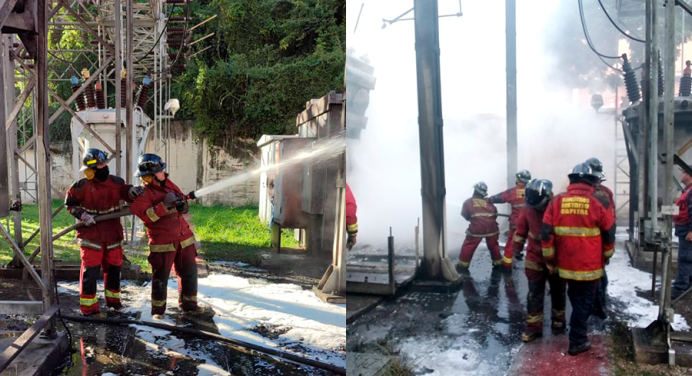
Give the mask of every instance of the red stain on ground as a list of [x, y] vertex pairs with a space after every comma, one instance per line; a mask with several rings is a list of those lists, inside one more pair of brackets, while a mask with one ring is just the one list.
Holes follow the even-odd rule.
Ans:
[[606, 346], [602, 336], [590, 335], [591, 349], [576, 356], [570, 356], [567, 352], [569, 343], [567, 335], [561, 335], [556, 337], [540, 338], [522, 346], [516, 356], [511, 369], [509, 375], [525, 376], [540, 375], [563, 376], [575, 376], [608, 375], [608, 359]]

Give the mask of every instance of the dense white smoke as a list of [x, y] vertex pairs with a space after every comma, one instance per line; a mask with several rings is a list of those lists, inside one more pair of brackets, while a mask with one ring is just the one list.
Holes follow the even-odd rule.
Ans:
[[[421, 190], [417, 114], [417, 95], [413, 21], [401, 21], [382, 29], [382, 19], [392, 19], [413, 7], [413, 1], [388, 0], [352, 1], [347, 2], [347, 44], [359, 56], [366, 56], [375, 69], [376, 87], [370, 94], [370, 105], [366, 113], [369, 121], [359, 140], [349, 140], [347, 144], [349, 171], [347, 178], [358, 203], [359, 243], [384, 246], [391, 226], [398, 246], [412, 245], [416, 219], [421, 216]], [[505, 21], [504, 0], [464, 2], [463, 17], [440, 18], [441, 70], [446, 182], [448, 250], [457, 255], [468, 223], [460, 217], [461, 203], [471, 195], [473, 183], [486, 181], [491, 195], [507, 189], [506, 166]], [[607, 173], [614, 170], [615, 127], [613, 117], [596, 113], [588, 104], [574, 105], [571, 88], [557, 87], [545, 78], [558, 69], [543, 48], [543, 26], [554, 10], [549, 2], [519, 2], [517, 12], [519, 169], [529, 169], [534, 177], [551, 179], [558, 191], [566, 189], [566, 172], [589, 157], [601, 158]], [[440, 15], [458, 12], [458, 1], [439, 0]], [[362, 2], [364, 5], [355, 34], [354, 30]], [[498, 205], [501, 212], [508, 212], [508, 205]], [[500, 227], [506, 227], [507, 219], [499, 218]]]

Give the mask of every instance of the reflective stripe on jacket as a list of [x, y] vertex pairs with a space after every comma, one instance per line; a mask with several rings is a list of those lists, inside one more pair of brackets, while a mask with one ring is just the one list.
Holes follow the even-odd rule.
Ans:
[[496, 207], [483, 197], [474, 196], [466, 200], [462, 206], [462, 210], [461, 214], [470, 224], [466, 232], [467, 235], [475, 237], [486, 237], [500, 234], [496, 220], [497, 212]]
[[608, 200], [594, 194], [594, 188], [586, 184], [569, 184], [568, 191], [555, 197], [549, 204], [544, 215], [541, 235], [542, 241], [542, 254], [547, 263], [556, 264], [561, 278], [575, 280], [596, 280], [603, 276], [604, 260], [613, 256], [615, 239], [615, 229], [614, 220]]
[[493, 204], [502, 203], [510, 203], [512, 208], [509, 220], [510, 228], [515, 229], [521, 211], [525, 206], [525, 185], [520, 183], [514, 187], [491, 197], [490, 200]]

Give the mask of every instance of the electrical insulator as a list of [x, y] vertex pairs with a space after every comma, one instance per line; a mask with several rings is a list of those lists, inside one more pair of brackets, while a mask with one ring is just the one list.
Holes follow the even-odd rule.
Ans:
[[96, 98], [96, 105], [98, 109], [105, 109], [106, 107], [104, 94], [102, 86], [100, 82], [95, 83], [95, 90], [96, 90], [95, 94]]
[[692, 62], [688, 60], [686, 63], [686, 67], [683, 71], [683, 75], [681, 78], [680, 83], [679, 96], [690, 96], [692, 91]]
[[[96, 106], [96, 101], [95, 99], [93, 86], [90, 84], [85, 87], [85, 91], [87, 108], [95, 108]], [[90, 75], [89, 71], [85, 68], [84, 68], [81, 73], [85, 81], [89, 79]]]
[[[77, 106], [77, 110], [80, 111], [84, 111], [85, 109], [85, 101], [83, 95], [82, 96], [81, 94], [76, 97], [75, 101]], [[81, 84], [76, 76], [72, 76], [71, 78], [72, 88], [72, 92], [75, 93], [80, 90], [81, 86]]]
[[148, 93], [150, 86], [151, 81], [149, 77], [146, 77], [143, 79], [143, 83], [141, 87], [137, 96], [137, 104], [140, 108], [144, 108], [148, 99]]

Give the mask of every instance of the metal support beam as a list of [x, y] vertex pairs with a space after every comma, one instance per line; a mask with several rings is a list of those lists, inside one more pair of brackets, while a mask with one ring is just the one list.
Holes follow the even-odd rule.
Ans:
[[133, 23], [133, 0], [126, 0], [127, 5], [126, 24], [127, 22], [126, 55], [126, 65], [127, 69], [126, 84], [126, 156], [126, 175], [125, 179], [128, 184], [132, 181], [133, 173], [132, 169], [133, 159], [133, 135], [134, 131], [133, 112], [133, 90], [132, 92], [133, 77], [135, 72], [133, 64], [133, 40], [134, 36]]
[[[38, 20], [36, 71], [37, 80], [36, 103], [37, 116], [36, 131], [36, 151], [39, 173], [37, 177], [39, 189], [39, 202], [40, 244], [42, 251], [42, 278], [48, 291], [43, 291], [44, 308], [48, 311], [56, 304], [54, 293], [52, 272], [53, 268], [52, 222], [51, 214], [52, 210], [51, 193], [49, 187], [51, 183], [51, 176], [49, 122], [48, 81], [47, 56], [47, 45], [48, 29], [46, 16], [48, 2], [38, 1]], [[55, 337], [55, 329], [53, 320], [48, 320], [46, 327], [46, 334], [51, 337]]]
[[44, 328], [50, 328], [52, 325], [53, 318], [59, 309], [57, 305], [48, 308], [43, 315], [5, 350], [0, 356], [0, 372], [4, 371], [8, 366], [21, 352]]
[[116, 38], [114, 38], [115, 46], [115, 110], [115, 139], [116, 143], [115, 147], [116, 171], [117, 176], [122, 176], [122, 128], [121, 109], [122, 105], [121, 100], [121, 87], [119, 79], [122, 68], [121, 49], [121, 23], [122, 19], [121, 10], [121, 0], [114, 0], [115, 13], [115, 17], [114, 21]]
[[10, 244], [11, 248], [24, 266], [29, 272], [31, 276], [41, 289], [45, 295], [48, 289], [46, 285], [31, 264], [19, 247], [14, 241], [10, 235], [3, 226], [0, 226], [0, 232]]
[[417, 79], [419, 132], [422, 194], [424, 260], [421, 275], [424, 279], [439, 280], [443, 278], [442, 263], [446, 257], [445, 181], [444, 168], [443, 125], [441, 102], [440, 56], [439, 43], [438, 12], [437, 0], [414, 0], [415, 18], [415, 40]]
[[506, 47], [506, 109], [507, 155], [507, 186], [512, 187], [515, 183], [515, 175], [518, 170], [518, 165], [517, 160], [518, 156], [517, 125], [517, 84], [516, 61], [516, 0], [506, 0]]
[[90, 34], [97, 40], [98, 40], [101, 45], [108, 49], [111, 53], [115, 53], [114, 47], [100, 36], [97, 32], [93, 30], [80, 14], [70, 7], [66, 0], [60, 0], [66, 10], [83, 26], [84, 30]]
[[[25, 89], [20, 95], [8, 115], [6, 119], [5, 126], [8, 131], [14, 122], [15, 123], [18, 115], [32, 91], [35, 85], [35, 78], [33, 75], [29, 80]], [[8, 103], [12, 103], [10, 102], [6, 101]]]

